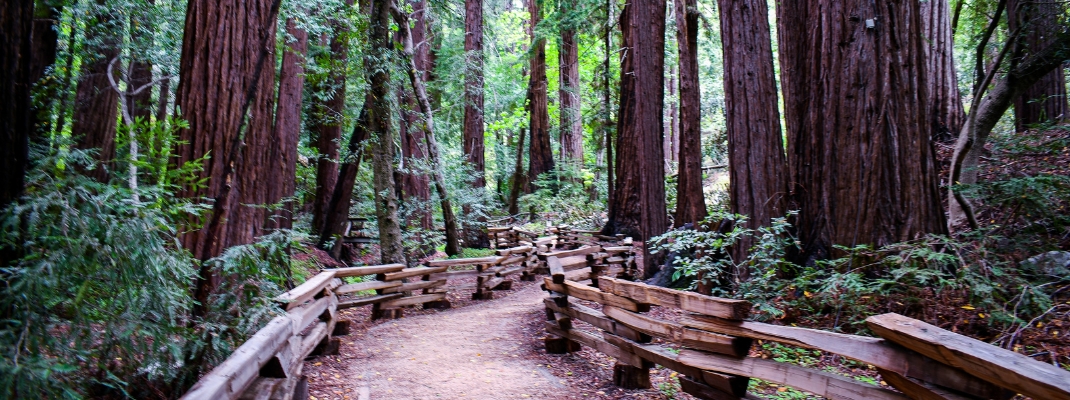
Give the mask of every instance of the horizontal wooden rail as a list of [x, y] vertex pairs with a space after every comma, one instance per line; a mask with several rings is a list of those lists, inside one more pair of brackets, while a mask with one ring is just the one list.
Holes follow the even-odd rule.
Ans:
[[[1016, 392], [1038, 399], [1070, 400], [1070, 372], [1031, 359], [1027, 357], [896, 314], [871, 317], [866, 322], [881, 338], [867, 337], [744, 321], [752, 305], [744, 301], [725, 299], [595, 275], [597, 287], [566, 279], [568, 274], [554, 255], [547, 255], [552, 276], [544, 278], [544, 287], [551, 295], [544, 301], [547, 312], [545, 348], [551, 353], [576, 352], [583, 344], [620, 360], [614, 371], [614, 383], [626, 387], [649, 386], [648, 367], [636, 362], [636, 358], [661, 365], [681, 374], [681, 390], [703, 399], [741, 398], [747, 395], [740, 390], [747, 378], [755, 378], [813, 393], [831, 399], [1006, 399]], [[894, 391], [838, 375], [796, 365], [747, 356], [753, 338], [833, 353], [874, 366]], [[662, 320], [643, 314], [652, 306], [672, 307], [687, 312], [678, 322]], [[650, 336], [659, 337], [682, 347], [678, 353], [648, 342]], [[573, 320], [581, 320], [599, 329], [595, 333], [574, 329]], [[570, 296], [602, 305], [601, 311], [570, 302]]]

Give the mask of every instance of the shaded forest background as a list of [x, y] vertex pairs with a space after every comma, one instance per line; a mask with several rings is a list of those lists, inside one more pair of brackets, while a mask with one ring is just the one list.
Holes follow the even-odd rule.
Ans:
[[[1, 214], [0, 397], [175, 398], [278, 311], [270, 299], [324, 264], [417, 263], [426, 257], [483, 255], [489, 224], [517, 224], [536, 231], [559, 223], [634, 237], [644, 250], [644, 274], [656, 283], [754, 301], [759, 319], [854, 332], [866, 315], [890, 311], [911, 315], [1059, 365], [1070, 365], [1070, 213], [1070, 136], [1066, 76], [1070, 54], [1070, 9], [1064, 1], [976, 0], [870, 3], [857, 1], [567, 0], [223, 0], [11, 0], [0, 7], [0, 94], [0, 200]], [[360, 248], [340, 243], [351, 216], [368, 219], [362, 233], [379, 244]]]

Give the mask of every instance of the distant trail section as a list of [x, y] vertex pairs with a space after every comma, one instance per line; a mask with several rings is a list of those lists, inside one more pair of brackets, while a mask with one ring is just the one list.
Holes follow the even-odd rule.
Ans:
[[542, 343], [525, 331], [525, 321], [538, 312], [545, 294], [535, 285], [525, 285], [522, 289], [512, 292], [506, 297], [437, 313], [414, 316], [373, 326], [357, 338], [352, 338], [354, 353], [349, 360], [347, 386], [370, 389], [371, 399], [512, 399], [529, 398], [542, 399], [565, 398], [566, 385], [529, 354]]

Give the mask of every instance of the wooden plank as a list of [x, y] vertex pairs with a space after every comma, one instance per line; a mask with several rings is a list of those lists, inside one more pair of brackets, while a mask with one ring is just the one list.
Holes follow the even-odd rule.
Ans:
[[529, 245], [520, 246], [509, 248], [496, 250], [496, 254], [500, 256], [508, 255], [525, 253], [533, 251], [535, 249]]
[[448, 281], [445, 279], [437, 279], [439, 280], [422, 281], [402, 284], [392, 288], [385, 289], [382, 293], [391, 293], [415, 291], [417, 290], [433, 288], [445, 285]]
[[704, 374], [702, 369], [686, 365], [677, 360], [678, 355], [668, 349], [658, 345], [648, 344], [640, 344], [616, 335], [605, 332], [602, 334], [606, 341], [622, 349], [623, 351], [635, 354], [642, 358], [671, 370], [687, 376], [704, 379]]
[[751, 304], [743, 300], [727, 299], [670, 289], [634, 282], [610, 278], [599, 278], [599, 286], [603, 291], [632, 299], [637, 302], [679, 308], [687, 311], [734, 320], [741, 320], [747, 317], [751, 309]]
[[180, 398], [188, 400], [211, 399], [236, 399], [257, 378], [260, 368], [273, 358], [275, 354], [281, 347], [289, 342], [289, 338], [294, 334], [292, 319], [288, 316], [281, 316], [275, 318], [234, 351], [230, 357], [203, 377], [188, 391]]
[[401, 298], [384, 302], [380, 305], [382, 309], [389, 309], [412, 305], [420, 304], [445, 299], [447, 293], [436, 293], [432, 294], [420, 295], [409, 297]]
[[430, 280], [444, 279], [456, 279], [476, 276], [482, 274], [482, 272], [475, 269], [469, 270], [449, 271], [443, 272], [430, 274]]
[[287, 315], [293, 321], [294, 327], [294, 332], [300, 332], [306, 327], [325, 313], [333, 315], [338, 306], [338, 298], [334, 295], [320, 298], [311, 303], [307, 303], [290, 311]]
[[649, 338], [635, 330], [606, 317], [602, 312], [579, 304], [570, 304], [566, 307], [560, 307], [550, 297], [544, 300], [545, 306], [553, 311], [567, 315], [572, 318], [588, 323], [604, 331], [638, 342], [646, 342]]
[[402, 297], [403, 293], [391, 293], [382, 295], [359, 297], [361, 298], [352, 299], [341, 302], [338, 307], [339, 309], [343, 309], [364, 306]]
[[369, 266], [353, 267], [347, 267], [328, 270], [334, 272], [334, 276], [338, 278], [356, 276], [374, 275], [399, 271], [405, 268], [405, 265], [401, 264], [390, 264], [386, 265]]
[[546, 325], [546, 330], [550, 333], [555, 335], [573, 340], [585, 346], [589, 347], [609, 356], [613, 357], [622, 363], [640, 368], [645, 367], [643, 359], [634, 354], [626, 352], [601, 338], [588, 332], [580, 330], [573, 330], [565, 331], [559, 328], [551, 322], [547, 320]]
[[930, 384], [889, 371], [877, 368], [878, 371], [886, 382], [911, 398], [917, 400], [976, 400], [976, 397], [962, 395]]
[[738, 400], [740, 396], [723, 391], [692, 379], [684, 375], [678, 376], [680, 385], [682, 391], [702, 400]]
[[591, 279], [592, 275], [592, 268], [589, 267], [565, 272], [563, 276], [566, 281], [572, 281], [577, 282], [586, 280]]
[[683, 349], [677, 358], [678, 362], [698, 368], [760, 379], [781, 385], [790, 386], [800, 390], [807, 391], [832, 400], [848, 400], [879, 399], [890, 400], [909, 399], [905, 395], [872, 385], [860, 382], [850, 378], [813, 369], [804, 368], [796, 365], [758, 358], [748, 357], [741, 359], [695, 350]]
[[468, 265], [489, 264], [496, 262], [500, 257], [492, 256], [490, 257], [455, 259], [432, 260], [426, 263], [427, 266], [432, 267]]
[[520, 255], [518, 256], [514, 256], [505, 258], [505, 259], [498, 262], [498, 265], [510, 265], [518, 263], [525, 261], [528, 257], [525, 255]]
[[811, 329], [775, 325], [746, 321], [733, 321], [696, 314], [683, 316], [680, 321], [683, 325], [713, 332], [736, 336], [743, 336], [838, 354], [864, 363], [873, 365], [888, 372], [923, 380], [983, 398], [1000, 398], [1001, 390], [997, 387], [954, 368], [947, 367], [930, 359], [879, 338], [857, 336]]
[[284, 303], [287, 310], [297, 306], [312, 298], [318, 294], [329, 285], [331, 280], [335, 278], [335, 272], [331, 271], [323, 271], [291, 290], [284, 293], [276, 298], [277, 302]]
[[487, 290], [492, 290], [506, 280], [500, 277], [493, 277], [483, 281], [482, 282], [481, 286]]
[[673, 322], [661, 320], [646, 316], [626, 311], [616, 307], [607, 305], [603, 309], [603, 313], [608, 317], [634, 329], [649, 335], [665, 338], [685, 346], [738, 357], [746, 356], [751, 346], [752, 340], [749, 338], [728, 336], [689, 328]]
[[924, 322], [893, 313], [889, 313], [867, 318], [867, 326], [880, 336], [945, 364], [959, 368], [973, 375], [995, 384], [1036, 399], [1070, 399], [1070, 371], [1066, 371], [1052, 365], [1036, 361], [1024, 355], [1007, 350], [961, 335], [956, 334]]
[[388, 273], [383, 277], [382, 281], [393, 281], [411, 277], [432, 274], [432, 273], [445, 272], [448, 267], [444, 266], [440, 266], [436, 267], [423, 267], [407, 268], [397, 272]]
[[344, 294], [353, 293], [362, 291], [371, 290], [386, 289], [399, 286], [403, 283], [400, 282], [369, 281], [353, 284], [349, 284], [341, 286], [334, 292], [339, 295]]
[[566, 272], [569, 271], [585, 267], [588, 265], [586, 256], [571, 256], [573, 257], [558, 258], [563, 268]]
[[699, 382], [724, 392], [732, 394], [738, 397], [742, 397], [746, 395], [746, 391], [749, 385], [750, 378], [743, 376], [724, 374], [708, 371], [704, 371], [703, 376], [694, 378]]
[[547, 268], [548, 266], [550, 273], [552, 282], [556, 284], [563, 284], [565, 281], [564, 270], [558, 258], [556, 257], [550, 257], [546, 259]]
[[599, 252], [603, 249], [599, 246], [587, 246], [572, 250], [562, 250], [539, 254], [538, 257], [544, 260], [550, 257], [567, 258], [565, 257], [579, 256]]
[[557, 284], [553, 283], [550, 277], [544, 277], [544, 284], [546, 289], [582, 299], [599, 303], [605, 305], [612, 305], [629, 311], [642, 312], [649, 311], [649, 304], [639, 303], [630, 299], [618, 296], [613, 294], [600, 291], [598, 288], [594, 288], [574, 282], [567, 281], [563, 284]]
[[626, 261], [625, 260], [624, 258], [618, 256], [614, 256], [614, 257], [605, 258], [604, 263], [609, 264], [622, 264]]
[[505, 277], [512, 274], [523, 271], [527, 269], [527, 267], [523, 266], [518, 266], [511, 268], [505, 269], [496, 273], [496, 276], [501, 277]]

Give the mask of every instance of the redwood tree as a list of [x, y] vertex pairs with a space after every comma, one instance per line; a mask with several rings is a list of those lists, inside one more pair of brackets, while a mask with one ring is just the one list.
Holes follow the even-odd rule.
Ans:
[[[698, 71], [698, 35], [699, 13], [697, 9], [697, 0], [676, 0], [677, 40], [679, 55], [679, 86], [680, 106], [679, 110], [680, 126], [678, 152], [677, 200], [674, 221], [676, 227], [689, 223], [697, 223], [703, 220], [707, 215], [702, 186], [701, 119]], [[767, 31], [766, 42], [770, 38]]]
[[529, 32], [533, 42], [531, 55], [528, 94], [529, 128], [530, 135], [528, 175], [525, 192], [530, 193], [536, 189], [536, 182], [541, 174], [554, 170], [554, 161], [552, 152], [549, 125], [548, 102], [546, 68], [545, 39], [538, 36], [535, 29], [541, 20], [540, 7], [541, 0], [528, 0], [530, 20]]
[[[9, 0], [0, 4], [0, 50], [0, 94], [4, 100], [0, 102], [0, 170], [4, 171], [0, 176], [0, 209], [17, 200], [23, 192], [25, 175], [28, 164], [28, 139], [31, 128], [31, 99], [30, 95], [31, 81], [31, 44], [33, 13], [33, 0]], [[6, 266], [9, 254], [0, 248], [0, 265]]]
[[[465, 0], [465, 53], [466, 57], [465, 80], [465, 104], [463, 145], [466, 158], [475, 171], [471, 181], [472, 187], [481, 192], [485, 189], [484, 122], [483, 108], [484, 104], [483, 49], [483, 0]], [[489, 248], [489, 239], [483, 227], [484, 221], [475, 222], [470, 219], [464, 226], [464, 238], [466, 247], [477, 248]], [[471, 215], [473, 210], [467, 203], [464, 208], [466, 214]], [[485, 221], [485, 217], [478, 218]]]
[[[1009, 30], [1020, 29], [1020, 45], [1013, 57], [1019, 60], [1035, 55], [1045, 47], [1056, 41], [1062, 27], [1061, 23], [1065, 23], [1066, 19], [1059, 16], [1065, 14], [1066, 4], [1058, 2], [1034, 2], [1018, 0], [1009, 0], [1007, 5]], [[1024, 131], [1031, 125], [1052, 120], [1067, 119], [1070, 115], [1068, 104], [1064, 68], [1055, 68], [1035, 82], [1014, 99], [1015, 125], [1017, 131]]]
[[[409, 107], [404, 110], [405, 124], [406, 128], [401, 138], [403, 155], [408, 162], [421, 161], [427, 163], [427, 151], [425, 143], [425, 129], [422, 125], [419, 105], [416, 96], [407, 95], [405, 88], [399, 88], [401, 104], [405, 104]], [[430, 45], [427, 41], [426, 26], [426, 13], [427, 7], [426, 0], [409, 1], [414, 11], [412, 16], [413, 26], [410, 30], [412, 36], [411, 41], [415, 43], [413, 56], [417, 71], [427, 81], [430, 67]], [[421, 228], [425, 230], [433, 229], [433, 217], [430, 205], [430, 184], [427, 171], [416, 171], [410, 168], [408, 172], [403, 175], [403, 190], [407, 196], [416, 197], [424, 206], [415, 212]]]
[[[109, 63], [120, 55], [119, 40], [112, 18], [105, 12], [99, 12], [87, 22], [86, 41], [89, 44], [77, 84], [71, 133], [80, 149], [98, 149], [97, 159], [102, 164], [86, 174], [100, 180], [106, 180], [108, 176], [108, 165], [115, 155], [115, 140], [119, 97], [117, 92], [113, 89], [107, 76]], [[102, 6], [103, 2], [98, 0], [97, 4]], [[117, 68], [113, 73], [118, 74]]]
[[779, 43], [784, 81], [786, 120], [788, 131], [788, 156], [792, 171], [791, 188], [800, 208], [797, 225], [805, 256], [813, 258], [832, 256], [833, 245], [852, 246], [866, 244], [879, 246], [915, 238], [923, 234], [947, 232], [939, 199], [937, 174], [929, 141], [931, 128], [924, 78], [924, 57], [918, 3], [906, 1], [879, 4], [858, 0], [786, 0], [778, 8], [781, 39]]
[[301, 130], [302, 103], [304, 82], [304, 65], [307, 48], [307, 32], [297, 27], [294, 18], [289, 18], [286, 25], [287, 33], [294, 40], [286, 41], [279, 75], [278, 98], [272, 135], [270, 155], [267, 167], [270, 171], [268, 175], [272, 181], [267, 190], [266, 203], [282, 207], [270, 214], [267, 223], [268, 229], [291, 229], [295, 205], [288, 199], [295, 194], [297, 153]]
[[560, 159], [563, 164], [567, 163], [579, 168], [583, 163], [583, 127], [581, 111], [581, 106], [579, 68], [579, 51], [575, 23], [569, 14], [576, 12], [577, 0], [561, 0], [559, 6], [561, 7], [562, 25], [560, 32], [559, 61], [559, 93], [561, 106], [560, 111]]
[[[349, 43], [347, 24], [342, 21], [335, 21], [333, 25], [334, 33], [330, 40], [330, 47], [329, 65], [327, 75], [319, 77], [314, 84], [314, 90], [319, 93], [312, 107], [312, 119], [309, 129], [314, 137], [318, 150], [315, 198], [312, 209], [312, 233], [319, 233], [324, 223], [326, 208], [334, 189], [338, 175], [339, 153], [342, 129], [344, 124], [344, 116], [346, 85], [346, 67], [348, 60]], [[346, 0], [347, 7], [352, 5], [352, 0]]]
[[929, 95], [928, 106], [931, 118], [932, 132], [940, 139], [956, 136], [965, 119], [961, 96], [958, 90], [958, 83], [954, 60], [950, 8], [947, 0], [922, 1], [920, 11], [923, 34], [926, 40], [923, 45], [926, 63], [927, 90]]
[[[201, 227], [184, 232], [179, 238], [197, 259], [204, 260], [217, 256], [228, 246], [250, 243], [263, 230], [264, 212], [258, 205], [264, 203], [267, 155], [270, 149], [274, 95], [274, 56], [276, 25], [279, 0], [191, 0], [187, 8], [176, 102], [189, 126], [179, 132], [173, 163], [177, 166], [193, 160], [204, 160], [198, 177], [207, 181], [204, 186], [184, 186], [177, 195], [196, 201], [211, 199], [211, 211]], [[194, 295], [199, 304], [193, 312], [202, 316], [207, 306], [208, 297], [218, 286], [220, 276], [210, 263], [201, 265]]]
[[[666, 4], [661, 0], [634, 0], [625, 6], [621, 16], [621, 26], [625, 55], [622, 59], [621, 72], [622, 77], [618, 126], [616, 172], [617, 180], [613, 200], [609, 205], [609, 219], [602, 231], [607, 234], [625, 234], [637, 240], [646, 240], [664, 232], [668, 226], [664, 184], [663, 117], [664, 37]], [[644, 246], [644, 275], [648, 277], [657, 272], [658, 260]]]
[[372, 102], [365, 105], [369, 133], [373, 136], [372, 149], [373, 183], [375, 204], [379, 233], [381, 260], [382, 264], [405, 263], [405, 258], [398, 215], [398, 204], [395, 192], [394, 167], [395, 149], [391, 107], [389, 95], [391, 78], [386, 58], [393, 45], [390, 36], [391, 6], [394, 0], [374, 0], [372, 8], [370, 37], [372, 56], [365, 59], [370, 62], [366, 67], [371, 72], [369, 82]]

